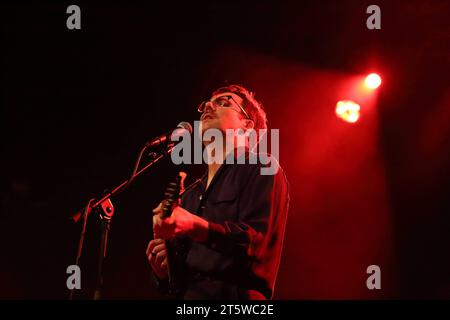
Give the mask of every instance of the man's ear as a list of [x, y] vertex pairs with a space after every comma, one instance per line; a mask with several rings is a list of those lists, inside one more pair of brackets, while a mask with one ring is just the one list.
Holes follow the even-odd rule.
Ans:
[[251, 129], [255, 128], [254, 127], [254, 121], [250, 119], [246, 119], [244, 120], [245, 122], [245, 128], [246, 130]]

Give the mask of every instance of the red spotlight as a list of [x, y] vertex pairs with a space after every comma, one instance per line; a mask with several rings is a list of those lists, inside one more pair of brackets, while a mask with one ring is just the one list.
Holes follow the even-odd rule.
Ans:
[[381, 78], [378, 74], [374, 73], [370, 73], [365, 79], [365, 85], [370, 89], [374, 89], [378, 88], [381, 84]]
[[352, 101], [348, 100], [342, 100], [337, 102], [335, 111], [337, 116], [345, 121], [350, 123], [354, 123], [359, 119], [360, 113], [360, 106], [356, 103]]

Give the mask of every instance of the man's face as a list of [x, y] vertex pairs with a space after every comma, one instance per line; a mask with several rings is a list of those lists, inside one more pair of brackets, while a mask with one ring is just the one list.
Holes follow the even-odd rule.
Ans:
[[[202, 135], [208, 129], [215, 128], [225, 133], [227, 129], [244, 129], [248, 128], [250, 122], [243, 113], [237, 104], [237, 103], [242, 106], [243, 102], [243, 99], [234, 93], [224, 92], [213, 96], [210, 101], [206, 103], [202, 114], [200, 118], [201, 122], [201, 131]], [[232, 99], [228, 98], [230, 95]]]

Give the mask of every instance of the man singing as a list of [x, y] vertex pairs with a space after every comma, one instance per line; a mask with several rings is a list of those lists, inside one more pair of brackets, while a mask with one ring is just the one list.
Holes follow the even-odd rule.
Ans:
[[[248, 157], [252, 151], [248, 146], [243, 153], [232, 151], [227, 153], [226, 145], [235, 143], [236, 135], [226, 135], [227, 129], [239, 130], [266, 129], [266, 115], [262, 107], [245, 88], [234, 84], [217, 89], [212, 95], [211, 99], [202, 103], [199, 107], [202, 135], [209, 129], [219, 129], [224, 137], [222, 160], [208, 164], [208, 169], [200, 183], [183, 194], [180, 206], [175, 207], [170, 218], [161, 219], [161, 204], [154, 210], [153, 223], [154, 239], [149, 242], [146, 252], [159, 290], [166, 293], [168, 289], [168, 263], [165, 239], [177, 239], [182, 244], [177, 265], [174, 269], [182, 270], [177, 276], [182, 278], [181, 285], [175, 293], [175, 299], [269, 299], [273, 297], [274, 288], [280, 261], [289, 202], [288, 185], [284, 172], [279, 166], [273, 175], [262, 175], [260, 169], [274, 164], [251, 164], [247, 160], [243, 165], [236, 160], [240, 157]], [[234, 164], [227, 161], [228, 157], [234, 157]], [[204, 141], [205, 148], [211, 142]], [[270, 161], [277, 161], [272, 156]]]

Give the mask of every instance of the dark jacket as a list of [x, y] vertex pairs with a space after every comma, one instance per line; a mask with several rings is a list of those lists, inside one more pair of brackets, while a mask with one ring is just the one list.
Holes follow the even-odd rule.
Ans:
[[[288, 184], [283, 171], [280, 167], [275, 175], [261, 175], [261, 164], [246, 164], [223, 164], [216, 173], [208, 188], [206, 190], [207, 174], [202, 178], [201, 182], [184, 194], [181, 200], [181, 206], [190, 212], [199, 215], [209, 222], [209, 237], [206, 243], [199, 243], [185, 239], [181, 242], [185, 251], [182, 260], [181, 276], [183, 280], [182, 290], [178, 294], [178, 298], [189, 299], [271, 299], [279, 266], [289, 203]], [[160, 289], [165, 288], [160, 283]]]

